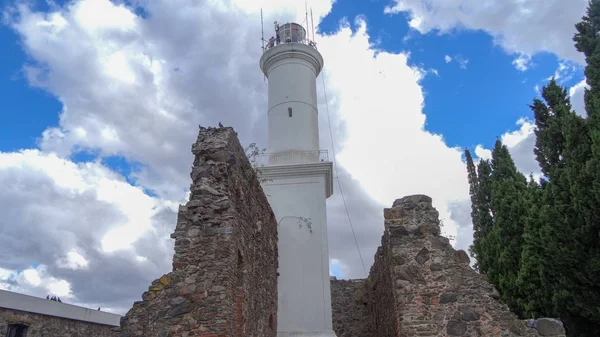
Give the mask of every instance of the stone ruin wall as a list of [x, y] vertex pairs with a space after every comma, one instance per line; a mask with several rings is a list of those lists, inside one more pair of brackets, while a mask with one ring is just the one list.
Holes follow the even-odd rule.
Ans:
[[[277, 287], [277, 225], [273, 212], [232, 128], [201, 128], [197, 142], [191, 147], [195, 158], [191, 174], [192, 180], [190, 202], [180, 207], [176, 228], [172, 236], [176, 240], [172, 272], [154, 281], [149, 288], [122, 320], [118, 337], [170, 337], [181, 336], [222, 337], [229, 336], [276, 337]], [[426, 337], [565, 336], [560, 321], [541, 319], [526, 323], [520, 320], [498, 301], [498, 293], [484, 278], [469, 267], [469, 256], [463, 251], [455, 251], [446, 238], [440, 236], [438, 213], [432, 206], [431, 198], [419, 194], [396, 200], [392, 207], [384, 210], [385, 228], [368, 280], [332, 280], [331, 286], [334, 329], [338, 337]]]
[[[560, 321], [544, 318], [525, 322], [520, 320], [498, 301], [499, 295], [493, 286], [487, 282], [485, 276], [477, 273], [469, 265], [469, 256], [463, 251], [453, 249], [446, 238], [440, 236], [438, 213], [432, 206], [432, 199], [423, 195], [415, 195], [396, 200], [392, 207], [384, 210], [385, 228], [382, 238], [382, 245], [377, 251], [374, 262], [367, 280], [355, 280], [347, 292], [333, 291], [345, 287], [348, 281], [332, 281], [332, 296], [355, 296], [367, 312], [367, 318], [357, 322], [354, 308], [345, 301], [333, 298], [334, 328], [338, 337], [410, 337], [414, 336], [429, 337], [463, 336], [467, 337], [552, 336], [564, 336], [565, 331]], [[356, 333], [371, 328], [372, 335]]]
[[28, 327], [27, 332], [27, 337], [46, 337], [50, 336], [73, 337], [93, 336], [96, 337], [114, 337], [114, 327], [112, 326], [52, 316], [33, 313], [12, 309], [0, 308], [0, 335], [4, 336], [7, 333], [9, 324], [22, 324]]
[[[175, 240], [173, 271], [153, 281], [142, 297], [121, 320], [121, 327], [117, 328], [0, 308], [0, 333], [8, 324], [21, 322], [31, 326], [27, 336], [164, 337], [275, 337], [277, 317], [277, 223], [262, 188], [232, 128], [201, 128], [197, 141], [191, 148], [195, 158], [191, 174], [190, 201], [180, 206], [175, 232], [171, 235]], [[532, 337], [543, 336], [564, 337], [564, 329], [560, 321], [543, 318], [536, 320], [521, 321], [500, 302], [498, 292], [479, 274], [469, 267], [469, 256], [463, 250], [455, 251], [447, 239], [440, 236], [438, 213], [433, 207], [431, 197], [415, 195], [396, 200], [391, 208], [384, 209], [385, 230], [368, 278], [361, 280], [331, 280], [331, 287], [334, 330], [338, 337], [443, 337], [453, 336], [474, 337]]]
[[173, 271], [152, 282], [148, 289], [122, 320], [118, 337], [168, 337], [191, 336], [214, 337], [220, 336], [253, 337], [275, 337], [277, 317], [277, 230], [275, 217], [256, 176], [232, 128], [201, 128], [197, 141], [191, 148], [195, 158], [191, 174], [190, 201], [180, 207], [175, 232], [171, 235], [175, 240], [175, 253], [173, 259]]
[[367, 302], [366, 289], [364, 280], [337, 280], [333, 278], [331, 284], [332, 313], [333, 323], [333, 329], [336, 333], [337, 337], [349, 336], [376, 337], [377, 335], [372, 333], [370, 314], [369, 307]]

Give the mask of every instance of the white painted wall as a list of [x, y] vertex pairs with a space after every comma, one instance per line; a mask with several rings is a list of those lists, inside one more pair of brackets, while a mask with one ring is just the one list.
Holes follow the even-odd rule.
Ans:
[[[274, 153], [285, 151], [319, 151], [317, 94], [316, 89], [316, 79], [323, 66], [323, 58], [317, 50], [309, 46], [299, 43], [289, 43], [276, 46], [268, 50], [261, 58], [261, 68], [269, 80], [268, 91], [268, 126], [269, 152]], [[292, 115], [290, 118], [288, 108], [292, 108]]]
[[22, 294], [0, 290], [0, 308], [17, 310], [46, 315], [82, 321], [114, 326], [119, 326], [121, 317], [122, 316], [114, 314], [96, 310], [58, 302]]
[[[279, 256], [278, 299], [278, 336], [335, 336], [332, 327], [326, 208], [326, 199], [331, 193], [331, 162], [281, 166], [269, 166], [262, 168], [262, 177], [271, 180], [263, 182], [263, 188], [278, 221], [278, 250]], [[311, 220], [312, 234], [306, 223], [296, 217], [305, 217]]]

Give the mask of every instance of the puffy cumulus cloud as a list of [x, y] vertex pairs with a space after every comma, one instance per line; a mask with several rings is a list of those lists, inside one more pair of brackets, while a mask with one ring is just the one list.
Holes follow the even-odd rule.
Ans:
[[[185, 198], [192, 158], [188, 148], [197, 135], [197, 124], [215, 125], [219, 122], [235, 127], [245, 145], [251, 142], [266, 143], [266, 82], [259, 71], [260, 46], [259, 3], [225, 1], [202, 3], [193, 0], [140, 2], [147, 16], [136, 16], [131, 8], [105, 0], [79, 0], [54, 9], [52, 13], [37, 13], [22, 5], [17, 6], [7, 23], [20, 35], [23, 47], [33, 61], [24, 67], [29, 83], [47, 90], [63, 102], [59, 125], [47, 129], [40, 139], [41, 151], [4, 154], [3, 160], [12, 163], [0, 168], [0, 179], [7, 188], [0, 197], [10, 219], [20, 224], [0, 234], [8, 244], [0, 248], [0, 287], [21, 285], [13, 271], [38, 264], [54, 279], [67, 281], [74, 301], [124, 313], [152, 279], [169, 270], [173, 244], [169, 236], [175, 224], [175, 205]], [[369, 44], [365, 20], [358, 18], [358, 30], [354, 32], [343, 21], [338, 32], [316, 38], [325, 60], [324, 78], [318, 78], [321, 143], [332, 152], [334, 146], [339, 152], [334, 196], [327, 200], [330, 254], [342, 277], [365, 277], [347, 215], [348, 211], [367, 271], [383, 230], [382, 207], [407, 194], [424, 193], [433, 197], [445, 224], [444, 232], [454, 235], [464, 217], [451, 215], [452, 203], [469, 198], [465, 170], [461, 158], [462, 150], [448, 147], [441, 136], [426, 132], [423, 92], [419, 82], [428, 72], [407, 65], [409, 54], [384, 52]], [[119, 155], [143, 168], [132, 175], [138, 187], [129, 185], [126, 180], [98, 163], [74, 164], [67, 159], [74, 152], [87, 150], [99, 152], [100, 157]], [[303, 6], [293, 1], [264, 3], [266, 32], [273, 21], [302, 20]], [[323, 17], [331, 8], [331, 0], [312, 5], [315, 19]], [[155, 191], [157, 198], [145, 196], [141, 187]], [[332, 143], [329, 131], [328, 110], [331, 118]], [[344, 190], [345, 202], [341, 197], [339, 181]], [[66, 283], [58, 283], [57, 289], [66, 289]], [[38, 288], [27, 285], [27, 292]], [[6, 277], [1, 270], [12, 271]]]
[[516, 166], [521, 172], [527, 176], [531, 174], [538, 178], [542, 172], [536, 160], [533, 152], [536, 139], [534, 131], [535, 129], [535, 125], [533, 121], [525, 118], [518, 119], [516, 125], [520, 127], [516, 130], [508, 132], [502, 135], [501, 140], [508, 148], [512, 156]]
[[474, 152], [475, 152], [475, 154], [479, 159], [490, 160], [491, 160], [492, 154], [491, 150], [487, 149], [486, 149], [481, 145], [477, 145]]
[[[426, 118], [422, 111], [424, 103], [423, 91], [419, 83], [424, 75], [424, 70], [407, 66], [408, 54], [380, 51], [376, 52], [370, 49], [364, 20], [357, 18], [357, 31], [353, 33], [348, 26], [343, 26], [335, 35], [323, 37], [320, 42], [320, 50], [326, 59], [333, 59], [335, 54], [346, 55], [346, 61], [329, 62], [325, 70], [327, 87], [330, 91], [330, 104], [335, 107], [336, 117], [344, 126], [346, 133], [343, 142], [343, 147], [338, 156], [338, 163], [346, 169], [352, 178], [357, 180], [378, 205], [390, 206], [394, 199], [410, 194], [424, 193], [431, 196], [443, 219], [447, 233], [454, 235], [457, 225], [449, 216], [448, 201], [468, 199], [468, 190], [464, 163], [461, 158], [462, 149], [448, 147], [441, 136], [427, 132], [424, 128]], [[371, 229], [381, 234], [381, 220]], [[382, 213], [374, 213], [379, 219]]]
[[[45, 130], [40, 141], [41, 148], [64, 156], [79, 150], [99, 150], [101, 156], [121, 155], [133, 162], [143, 163], [142, 169], [134, 175], [140, 183], [162, 196], [172, 199], [180, 199], [188, 182], [187, 171], [191, 163], [189, 152], [184, 150], [194, 141], [197, 130], [192, 125], [215, 125], [219, 122], [235, 127], [240, 133], [244, 143], [255, 141], [264, 142], [266, 91], [258, 66], [261, 50], [260, 3], [241, 1], [214, 1], [204, 4], [189, 0], [178, 3], [176, 8], [168, 1], [141, 2], [149, 16], [146, 20], [138, 16], [128, 7], [105, 0], [74, 1], [50, 14], [33, 12], [25, 5], [16, 6], [8, 22], [22, 37], [23, 47], [37, 61], [24, 67], [30, 84], [47, 89], [64, 103], [59, 125]], [[262, 5], [271, 11], [265, 13], [266, 32], [270, 30], [273, 20], [305, 20], [304, 8], [295, 1], [263, 1]], [[331, 8], [330, 0], [313, 3], [313, 14], [317, 19], [324, 16]]]
[[472, 0], [452, 0], [440, 1], [418, 0], [394, 0], [394, 4], [385, 8], [385, 12], [391, 14], [405, 12], [410, 14], [410, 26], [423, 34], [436, 30], [446, 33], [458, 29], [484, 30], [494, 37], [496, 43], [500, 45], [509, 53], [518, 55], [514, 63], [518, 70], [526, 70], [531, 57], [539, 52], [552, 52], [562, 59], [576, 61], [583, 64], [583, 56], [575, 50], [572, 40], [575, 29], [574, 25], [578, 22], [584, 14], [588, 0], [548, 0], [544, 1], [530, 0], [492, 0], [488, 1]]
[[[130, 305], [134, 294], [140, 294], [153, 277], [148, 271], [157, 273], [166, 271], [171, 260], [162, 256], [172, 256], [172, 244], [164, 238], [166, 234], [164, 228], [167, 223], [171, 232], [174, 226], [174, 211], [172, 205], [148, 196], [140, 188], [131, 185], [121, 176], [96, 163], [84, 163], [78, 164], [38, 150], [26, 150], [16, 153], [0, 153], [0, 211], [3, 215], [0, 226], [0, 282], [3, 288], [45, 297], [49, 293], [69, 299], [73, 303], [111, 308], [122, 310]], [[137, 257], [149, 257], [147, 262], [138, 262]], [[152, 245], [147, 244], [148, 239], [152, 241]], [[112, 235], [116, 232], [125, 235]]]

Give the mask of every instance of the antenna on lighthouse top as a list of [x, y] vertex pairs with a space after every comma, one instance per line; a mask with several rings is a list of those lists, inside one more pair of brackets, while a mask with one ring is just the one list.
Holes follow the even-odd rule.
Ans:
[[314, 23], [313, 19], [312, 6], [310, 11], [311, 13], [311, 18], [312, 34], [312, 40], [315, 44], [315, 50], [316, 48], [316, 43], [314, 33]]
[[264, 39], [264, 33], [263, 16], [263, 12], [261, 7], [261, 33], [262, 49], [263, 53], [265, 52]]
[[308, 12], [307, 3], [305, 0], [305, 21], [308, 34], [307, 38], [310, 39], [310, 31], [308, 29], [309, 22], [308, 21]]

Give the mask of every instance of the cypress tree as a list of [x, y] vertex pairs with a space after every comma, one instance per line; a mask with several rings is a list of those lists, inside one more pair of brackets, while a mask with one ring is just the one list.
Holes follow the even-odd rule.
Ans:
[[569, 336], [599, 336], [600, 311], [598, 307], [600, 293], [597, 282], [600, 276], [592, 267], [597, 259], [598, 235], [594, 237], [595, 215], [598, 204], [594, 199], [593, 183], [596, 173], [589, 169], [593, 156], [589, 122], [573, 113], [567, 92], [553, 80], [541, 90], [544, 101], [536, 99], [531, 106], [536, 120], [536, 139], [535, 154], [547, 181], [543, 181], [542, 193], [535, 199], [540, 204], [531, 206], [537, 220], [532, 216], [527, 223], [523, 238], [524, 242], [519, 283], [524, 311], [532, 315], [558, 316], [565, 322]]
[[[589, 253], [590, 262], [585, 266], [596, 276], [600, 276], [600, 35], [600, 1], [593, 0], [589, 2], [586, 14], [576, 26], [577, 32], [573, 38], [576, 48], [585, 55], [586, 62], [585, 75], [590, 88], [585, 90], [585, 108], [588, 116], [587, 120], [588, 136], [591, 143], [591, 152], [585, 166], [585, 172], [578, 181], [585, 180], [575, 188], [578, 210], [585, 213], [585, 225], [578, 229], [581, 235], [590, 238], [594, 238], [594, 242], [588, 241], [586, 243]], [[574, 145], [578, 151], [575, 155], [581, 160], [587, 155], [582, 147]], [[580, 120], [573, 119], [569, 126], [577, 129], [581, 124]]]
[[527, 189], [527, 214], [525, 221], [522, 238], [523, 239], [520, 266], [517, 281], [517, 287], [519, 290], [518, 306], [522, 309], [524, 316], [533, 318], [550, 316], [551, 317], [556, 317], [552, 310], [551, 293], [548, 289], [548, 285], [544, 276], [548, 271], [547, 257], [549, 248], [541, 238], [541, 227], [549, 220], [547, 216], [548, 207], [543, 203], [545, 182], [539, 186], [531, 175]]
[[[576, 26], [577, 32], [573, 38], [577, 49], [585, 55], [586, 61], [585, 75], [589, 86], [585, 93], [585, 107], [588, 116], [587, 120], [588, 136], [572, 140], [577, 141], [588, 142], [588, 138], [591, 145], [591, 152], [589, 160], [585, 164], [586, 177], [578, 180], [585, 179], [576, 192], [579, 207], [586, 209], [586, 226], [580, 230], [581, 234], [586, 236], [594, 243], [589, 246], [590, 261], [587, 266], [596, 276], [600, 276], [600, 138], [600, 0], [593, 0], [589, 2], [586, 14]], [[588, 155], [583, 145], [573, 144], [575, 149], [573, 155], [579, 163]], [[581, 129], [583, 124], [580, 119], [572, 118], [568, 126], [573, 129]], [[581, 191], [585, 188], [589, 191]]]
[[[468, 177], [470, 198], [471, 202], [471, 214], [472, 222], [473, 226], [474, 238], [473, 244], [469, 248], [469, 252], [475, 259], [477, 261], [479, 255], [480, 249], [479, 245], [480, 245], [479, 235], [480, 233], [480, 222], [478, 214], [478, 200], [477, 196], [478, 192], [478, 179], [476, 169], [471, 155], [469, 150], [465, 148], [465, 154]], [[476, 261], [474, 268], [477, 270], [479, 269], [478, 264]]]
[[489, 160], [480, 160], [477, 169], [477, 189], [476, 193], [477, 205], [476, 213], [478, 218], [478, 226], [476, 232], [474, 230], [474, 247], [477, 257], [477, 266], [480, 273], [487, 274], [489, 279], [490, 275], [497, 275], [494, 273], [495, 267], [494, 263], [495, 261], [496, 252], [495, 250], [496, 246], [493, 242], [492, 238], [488, 239], [489, 235], [493, 228], [493, 219], [491, 206], [492, 190], [491, 174], [492, 170]]
[[542, 88], [542, 97], [549, 105], [536, 98], [530, 106], [533, 112], [536, 124], [536, 130], [534, 131], [536, 136], [536, 142], [534, 152], [543, 174], [548, 178], [552, 180], [553, 172], [564, 167], [564, 162], [562, 154], [565, 144], [565, 140], [564, 131], [562, 125], [567, 114], [571, 112], [571, 107], [566, 89], [559, 86], [553, 77], [549, 84]]
[[471, 209], [471, 213], [474, 235], [473, 243], [470, 247], [470, 252], [476, 261], [474, 268], [485, 275], [489, 272], [490, 264], [495, 260], [490, 257], [494, 248], [492, 241], [485, 241], [493, 226], [493, 218], [491, 214], [491, 166], [488, 160], [480, 160], [479, 164], [476, 168], [469, 150], [465, 149], [466, 164], [470, 189]]
[[492, 280], [497, 282], [503, 300], [518, 314], [522, 314], [523, 310], [519, 305], [519, 291], [517, 282], [520, 265], [524, 226], [528, 211], [526, 202], [527, 180], [517, 169], [507, 147], [497, 140], [492, 154], [492, 189], [491, 208], [493, 212], [493, 229], [487, 238], [495, 247], [491, 250], [496, 252], [492, 255], [497, 259], [494, 270], [495, 275], [490, 275]]

